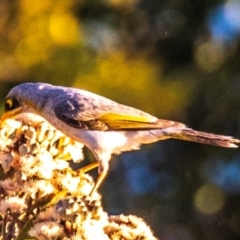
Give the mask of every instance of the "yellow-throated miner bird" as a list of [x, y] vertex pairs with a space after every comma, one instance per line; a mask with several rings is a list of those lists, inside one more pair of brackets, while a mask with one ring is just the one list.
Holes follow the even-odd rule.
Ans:
[[123, 105], [103, 97], [87, 91], [78, 89], [52, 85], [43, 83], [24, 83], [13, 88], [6, 97], [5, 106], [5, 112], [2, 117], [2, 122], [9, 118], [13, 118], [22, 113], [34, 113], [44, 118], [53, 126], [69, 137], [83, 144], [91, 150], [98, 161], [90, 165], [84, 169], [89, 170], [94, 167], [98, 166], [99, 175], [92, 191], [96, 190], [99, 186], [108, 172], [110, 159], [112, 154], [120, 154], [121, 152], [138, 149], [141, 144], [147, 144], [161, 140], [172, 138], [231, 148], [238, 147], [240, 140], [231, 137], [207, 133], [193, 130], [182, 123], [168, 120], [159, 119], [149, 114], [134, 108]]

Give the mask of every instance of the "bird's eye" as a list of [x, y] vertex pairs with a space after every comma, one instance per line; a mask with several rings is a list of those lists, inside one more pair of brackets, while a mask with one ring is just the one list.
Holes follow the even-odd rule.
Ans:
[[10, 98], [6, 100], [5, 103], [5, 111], [8, 111], [13, 110], [20, 107], [20, 105], [19, 101], [15, 98]]

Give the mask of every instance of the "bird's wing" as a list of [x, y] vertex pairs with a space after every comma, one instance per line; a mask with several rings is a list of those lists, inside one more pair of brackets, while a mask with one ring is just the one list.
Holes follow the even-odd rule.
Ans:
[[87, 97], [83, 94], [79, 94], [77, 93], [69, 95], [66, 99], [59, 100], [55, 102], [53, 111], [58, 119], [71, 126], [75, 128], [80, 128], [85, 129], [105, 131], [108, 130], [120, 130], [151, 129], [173, 127], [183, 127], [184, 124], [172, 121], [164, 120], [160, 120], [144, 112], [134, 108], [119, 104], [106, 98], [93, 94], [87, 92], [89, 95]]

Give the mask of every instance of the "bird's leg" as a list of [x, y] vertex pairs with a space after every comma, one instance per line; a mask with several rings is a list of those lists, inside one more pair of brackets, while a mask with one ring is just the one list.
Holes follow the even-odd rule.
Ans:
[[[90, 193], [91, 196], [100, 186], [106, 176], [107, 172], [108, 171], [102, 171], [104, 172], [99, 172], [99, 174], [94, 186]], [[88, 165], [80, 169], [80, 174], [83, 173], [85, 173], [99, 166], [98, 162], [94, 162], [94, 163]]]
[[91, 189], [90, 195], [91, 195], [99, 188], [107, 174], [107, 172], [103, 172], [99, 173], [98, 177], [92, 190]]
[[101, 154], [101, 155], [94, 152], [93, 152], [95, 156], [97, 161], [81, 168], [81, 169], [79, 170], [81, 175], [81, 173], [85, 173], [97, 167], [98, 167], [98, 172], [99, 174], [94, 186], [90, 193], [91, 196], [100, 186], [106, 176], [108, 172], [109, 166], [109, 162], [111, 155], [109, 154]]
[[[101, 171], [100, 169], [102, 168], [99, 168], [99, 173], [98, 177], [93, 188], [90, 193], [91, 196], [100, 186], [106, 176], [108, 170], [104, 171]], [[80, 169], [80, 174], [83, 173], [85, 173], [99, 166], [99, 163], [97, 162], [95, 162], [90, 164], [86, 166], [85, 166]]]
[[[99, 163], [98, 162], [94, 162], [94, 163], [89, 164], [83, 167], [78, 170], [80, 174], [80, 176], [84, 173], [85, 173], [99, 166]], [[90, 196], [96, 189], [96, 183], [91, 191]]]
[[93, 162], [95, 163], [92, 163], [81, 168], [80, 171], [81, 173], [85, 173], [99, 166], [99, 163], [97, 162]]
[[107, 155], [100, 156], [96, 154], [95, 155], [97, 159], [98, 169], [98, 174], [99, 174], [94, 186], [90, 194], [91, 195], [99, 188], [105, 178], [107, 174], [109, 169], [109, 165], [110, 155], [106, 154]]

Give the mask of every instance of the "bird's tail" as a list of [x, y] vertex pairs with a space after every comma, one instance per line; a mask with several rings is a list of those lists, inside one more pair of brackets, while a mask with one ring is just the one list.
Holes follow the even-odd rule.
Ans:
[[179, 131], [173, 132], [170, 133], [171, 138], [179, 139], [189, 141], [218, 146], [229, 148], [237, 148], [240, 143], [240, 140], [238, 139], [234, 139], [234, 138], [230, 136], [226, 136], [222, 135], [214, 134], [198, 131], [188, 128], [180, 128]]

